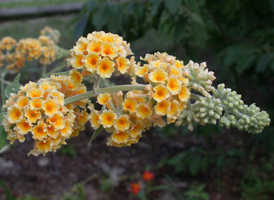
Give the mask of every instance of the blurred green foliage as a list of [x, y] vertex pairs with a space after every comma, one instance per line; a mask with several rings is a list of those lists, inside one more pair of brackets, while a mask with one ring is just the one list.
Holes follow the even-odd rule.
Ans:
[[215, 63], [227, 69], [237, 77], [248, 70], [256, 74], [270, 71], [274, 72], [274, 47], [273, 43], [274, 29], [274, 0], [264, 0], [260, 1], [254, 0], [227, 0], [223, 1], [211, 0], [144, 0], [122, 1], [115, 1], [93, 0], [85, 4], [79, 15], [78, 15], [71, 21], [76, 23], [75, 34], [77, 38], [81, 36], [96, 30], [102, 30], [118, 34], [124, 37], [127, 41], [131, 42], [143, 37], [151, 30], [155, 30], [162, 35], [165, 35], [172, 44], [167, 51], [176, 55], [179, 50], [184, 52], [184, 61], [191, 59], [200, 62], [201, 52], [210, 52], [214, 57]]

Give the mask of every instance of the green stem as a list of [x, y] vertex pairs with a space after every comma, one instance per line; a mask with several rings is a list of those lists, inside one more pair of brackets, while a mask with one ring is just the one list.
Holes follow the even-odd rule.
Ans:
[[45, 77], [47, 77], [54, 73], [55, 72], [62, 70], [63, 68], [67, 66], [66, 62], [65, 62], [61, 64], [57, 67], [45, 74]]
[[5, 94], [5, 88], [4, 81], [7, 71], [7, 70], [6, 68], [4, 72], [1, 68], [0, 74], [1, 76], [1, 82], [0, 80], [1, 84], [1, 102], [2, 100], [1, 109], [2, 113], [3, 111], [4, 110], [2, 106], [5, 104], [5, 99], [6, 101]]
[[239, 112], [234, 112], [232, 109], [225, 105], [221, 104], [220, 105], [225, 111], [234, 115], [238, 117], [242, 118], [244, 114], [243, 114], [238, 111]]
[[43, 70], [42, 77], [45, 78], [46, 78], [46, 71], [47, 65], [43, 65]]
[[99, 94], [106, 93], [111, 93], [121, 91], [141, 90], [143, 90], [145, 89], [145, 85], [117, 85], [119, 86], [104, 87], [106, 88], [97, 89], [96, 92], [93, 90], [82, 94], [76, 95], [72, 97], [65, 99], [65, 105], [71, 104], [72, 103], [83, 99], [95, 97], [99, 95]]
[[191, 98], [195, 100], [201, 100], [201, 98], [205, 98], [205, 97], [195, 94], [191, 93]]

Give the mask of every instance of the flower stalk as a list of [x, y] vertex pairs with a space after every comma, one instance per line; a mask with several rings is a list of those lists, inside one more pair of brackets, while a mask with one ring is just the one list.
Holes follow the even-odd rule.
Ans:
[[95, 90], [90, 91], [82, 94], [76, 95], [72, 97], [65, 99], [65, 105], [72, 104], [70, 103], [76, 102], [83, 99], [89, 98], [96, 97], [100, 94], [107, 93], [111, 93], [121, 91], [126, 91], [139, 90], [143, 90], [145, 89], [145, 85], [118, 85], [120, 86], [115, 86], [107, 87]]

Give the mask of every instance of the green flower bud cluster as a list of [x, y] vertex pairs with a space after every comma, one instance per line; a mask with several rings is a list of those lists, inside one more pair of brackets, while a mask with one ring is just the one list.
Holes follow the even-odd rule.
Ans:
[[54, 46], [55, 52], [55, 59], [59, 59], [70, 56], [70, 51], [67, 50], [60, 47], [56, 45]]
[[216, 124], [218, 119], [221, 117], [223, 109], [220, 105], [221, 101], [219, 99], [211, 98], [209, 99], [201, 98], [201, 100], [196, 101], [194, 105], [193, 106], [194, 114], [195, 112], [194, 120], [198, 123], [202, 125], [209, 124]]
[[190, 102], [188, 102], [187, 106], [182, 112], [175, 124], [175, 126], [182, 126], [180, 125], [184, 126], [188, 125], [188, 129], [191, 131], [193, 131], [194, 127], [193, 128], [194, 121], [195, 123], [194, 118], [195, 114], [192, 108], [193, 105], [190, 104]]
[[207, 67], [205, 62], [204, 62], [199, 65], [198, 63], [193, 63], [195, 62], [191, 61], [184, 67], [184, 74], [189, 80], [189, 87], [194, 90], [199, 92], [205, 96], [207, 98], [211, 98], [211, 96], [208, 92], [212, 91], [214, 88], [212, 85], [212, 81], [215, 80], [214, 72], [208, 71]]
[[244, 108], [240, 111], [244, 114], [243, 115], [238, 121], [236, 125], [237, 128], [242, 131], [247, 131], [247, 132], [255, 134], [260, 133], [263, 131], [264, 127], [269, 126], [271, 120], [270, 119], [268, 113], [264, 112], [266, 111], [261, 111], [260, 113], [260, 108], [259, 108], [254, 104], [253, 104], [248, 107], [247, 105], [244, 105]]
[[270, 124], [270, 119], [268, 114], [264, 111], [260, 112], [260, 108], [253, 104], [249, 106], [244, 104], [245, 103], [241, 100], [241, 96], [227, 87], [226, 89], [224, 84], [219, 84], [217, 88], [212, 91], [215, 98], [219, 98], [221, 102], [220, 106], [224, 109], [225, 115], [221, 117], [219, 121], [219, 125], [226, 128], [235, 127], [242, 131], [246, 131], [253, 134], [262, 132], [264, 128]]

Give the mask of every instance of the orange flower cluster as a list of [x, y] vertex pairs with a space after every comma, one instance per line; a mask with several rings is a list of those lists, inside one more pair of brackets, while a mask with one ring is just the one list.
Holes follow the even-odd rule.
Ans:
[[71, 51], [71, 58], [68, 59], [68, 65], [76, 69], [80, 69], [87, 74], [97, 74], [103, 78], [110, 78], [115, 70], [119, 71], [121, 74], [130, 73], [133, 66], [130, 60], [125, 57], [132, 54], [129, 44], [124, 41], [123, 38], [115, 34], [107, 33], [102, 31], [98, 32], [93, 32], [87, 35], [87, 38], [81, 36]]
[[[188, 80], [183, 74], [184, 66], [183, 62], [175, 59], [175, 57], [171, 56], [166, 53], [160, 53], [158, 52], [153, 55], [147, 54], [143, 60], [149, 63], [141, 67], [137, 67], [135, 74], [151, 84], [150, 95], [149, 99], [151, 99], [156, 118], [160, 118], [162, 116], [167, 116], [167, 123], [174, 123], [178, 118], [180, 114], [185, 107], [185, 103], [189, 100], [190, 96], [190, 92], [188, 86]], [[162, 123], [160, 126], [164, 126], [166, 124]], [[134, 95], [131, 96], [134, 97]]]
[[111, 94], [107, 93], [99, 95], [97, 99], [99, 104], [103, 105], [101, 112], [95, 110], [93, 105], [89, 106], [90, 111], [91, 109], [90, 119], [91, 125], [95, 130], [101, 125], [109, 132], [113, 134], [108, 138], [107, 145], [112, 146], [120, 147], [125, 146], [131, 146], [131, 144], [137, 143], [143, 131], [147, 130], [151, 126], [151, 122], [149, 121], [149, 117], [151, 114], [150, 108], [145, 105], [145, 101], [139, 102], [136, 100], [126, 99], [124, 100], [122, 91]]
[[12, 69], [16, 72], [24, 66], [26, 60], [39, 60], [40, 64], [47, 65], [51, 63], [55, 60], [56, 48], [56, 42], [60, 34], [54, 33], [58, 30], [49, 29], [53, 31], [43, 29], [38, 39], [32, 38], [21, 39], [17, 42], [13, 38], [9, 37], [4, 37], [0, 42], [0, 66], [4, 65], [4, 61], [6, 61], [7, 69]]
[[86, 100], [77, 101], [77, 103], [71, 104], [65, 106], [64, 101], [65, 98], [86, 92], [86, 87], [79, 83], [79, 79], [74, 78], [81, 75], [76, 72], [72, 71], [70, 76], [52, 76], [46, 79], [40, 79], [37, 83], [31, 82], [20, 88], [20, 91], [16, 94], [12, 94], [4, 106], [7, 108], [7, 113], [4, 118], [2, 123], [7, 134], [7, 138], [12, 143], [17, 139], [21, 142], [25, 142], [25, 135], [31, 132], [34, 143], [34, 149], [29, 154], [37, 155], [46, 153], [50, 151], [55, 151], [62, 146], [61, 145], [66, 144], [65, 140], [73, 136], [77, 136], [80, 130], [84, 130], [84, 125], [88, 119], [88, 115], [85, 108], [86, 104], [90, 102]]

